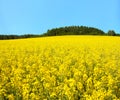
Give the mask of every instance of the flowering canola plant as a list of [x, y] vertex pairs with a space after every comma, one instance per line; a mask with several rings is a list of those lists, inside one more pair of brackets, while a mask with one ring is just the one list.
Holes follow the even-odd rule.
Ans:
[[120, 37], [104, 36], [55, 36], [51, 37], [33, 38], [28, 39], [6, 40], [0, 40], [0, 100], [58, 100], [120, 100]]

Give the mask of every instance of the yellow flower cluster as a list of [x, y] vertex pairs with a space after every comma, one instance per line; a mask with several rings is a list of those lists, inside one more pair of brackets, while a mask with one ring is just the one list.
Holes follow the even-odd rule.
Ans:
[[40, 100], [120, 100], [120, 37], [96, 36], [58, 36], [54, 37], [33, 38], [29, 39], [7, 40], [0, 40], [0, 100]]

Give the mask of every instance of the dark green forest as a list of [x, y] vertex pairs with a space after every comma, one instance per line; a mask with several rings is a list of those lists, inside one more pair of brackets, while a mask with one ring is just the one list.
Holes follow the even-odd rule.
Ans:
[[101, 35], [116, 36], [120, 36], [120, 34], [115, 33], [115, 31], [114, 30], [110, 30], [106, 33], [103, 31], [97, 28], [84, 26], [67, 26], [63, 27], [50, 29], [45, 33], [41, 34], [32, 34], [18, 35], [0, 35], [0, 40], [15, 39], [30, 38], [41, 37], [50, 36], [54, 36], [69, 35]]
[[69, 26], [67, 27], [68, 26], [65, 27], [55, 28], [47, 31], [47, 33], [43, 35], [52, 36], [65, 35], [104, 35], [105, 33], [101, 30], [96, 28], [83, 26]]

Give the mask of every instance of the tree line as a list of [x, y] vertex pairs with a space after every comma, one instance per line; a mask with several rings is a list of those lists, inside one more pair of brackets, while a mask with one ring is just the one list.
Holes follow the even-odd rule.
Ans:
[[116, 34], [114, 30], [110, 30], [106, 33], [103, 31], [97, 28], [84, 26], [65, 26], [67, 27], [54, 28], [49, 30], [45, 33], [37, 35], [39, 34], [36, 35], [34, 34], [17, 35], [0, 35], [0, 40], [10, 39], [14, 39], [29, 38], [42, 37], [49, 36], [53, 36], [68, 35], [102, 35], [117, 36], [115, 35], [120, 36], [120, 34]]
[[68, 26], [65, 27], [55, 28], [47, 31], [47, 33], [43, 35], [51, 36], [64, 35], [104, 35], [105, 33], [101, 30], [96, 28], [83, 26], [69, 26], [67, 27]]
[[43, 35], [38, 35], [30, 34], [27, 34], [23, 35], [0, 35], [0, 40], [4, 40], [13, 39], [18, 39], [29, 38], [33, 38], [42, 36]]

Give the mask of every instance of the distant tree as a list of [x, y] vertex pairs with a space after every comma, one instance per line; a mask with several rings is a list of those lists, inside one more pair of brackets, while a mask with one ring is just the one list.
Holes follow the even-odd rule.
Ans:
[[40, 37], [44, 35], [39, 35], [35, 34], [37, 35], [33, 34], [25, 34], [23, 35], [0, 35], [0, 40], [6, 40], [11, 39], [15, 39], [28, 38]]
[[[17, 35], [0, 35], [0, 40], [10, 39], [14, 39], [29, 38], [41, 37], [46, 36], [53, 36], [68, 35], [105, 35], [105, 33], [101, 30], [93, 27], [81, 26], [64, 26], [66, 27], [54, 28], [53, 29], [46, 31], [48, 32], [39, 35], [37, 34], [31, 34]], [[112, 33], [110, 30], [109, 35], [115, 35], [115, 32], [112, 31]]]
[[108, 33], [109, 36], [115, 36], [116, 34], [114, 30], [109, 30]]
[[104, 35], [105, 33], [101, 30], [96, 28], [84, 26], [65, 26], [67, 27], [54, 28], [50, 30], [46, 31], [48, 32], [43, 35], [47, 36], [51, 36], [62, 35]]

